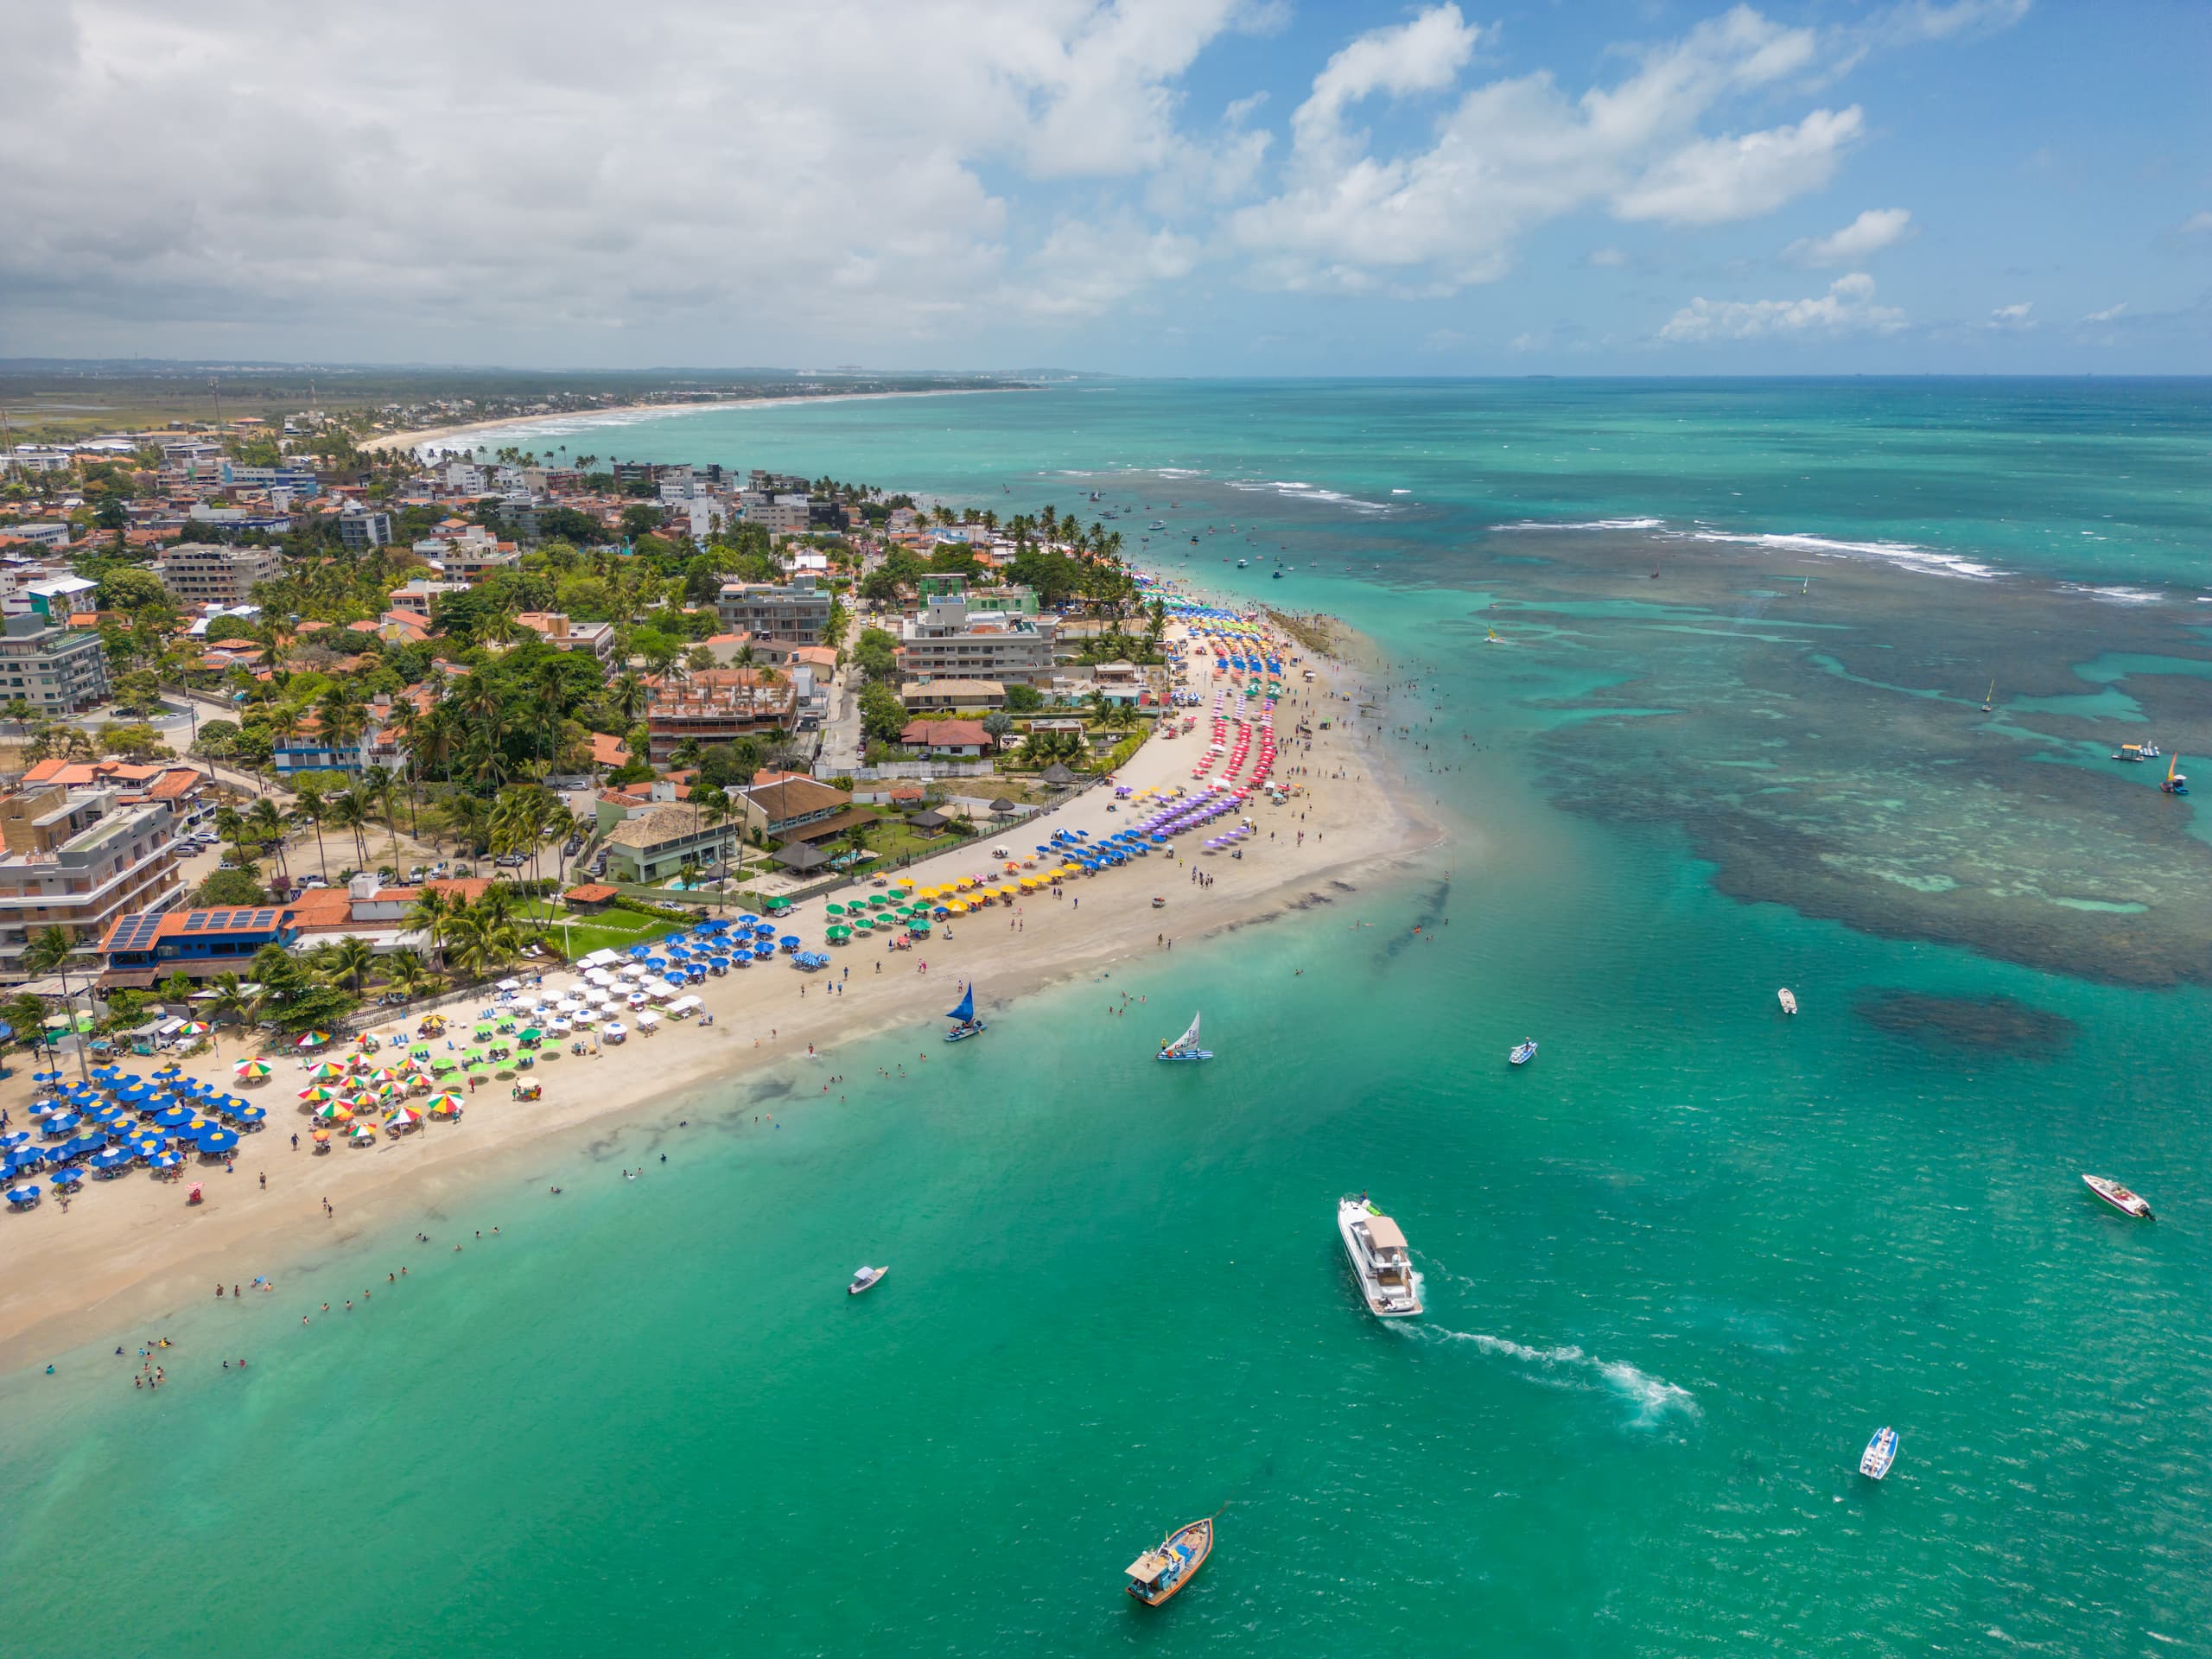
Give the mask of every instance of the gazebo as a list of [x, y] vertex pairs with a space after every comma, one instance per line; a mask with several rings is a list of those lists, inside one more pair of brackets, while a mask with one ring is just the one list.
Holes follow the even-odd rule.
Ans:
[[833, 855], [821, 848], [804, 842], [795, 842], [779, 849], [774, 857], [774, 862], [796, 874], [808, 874], [830, 863]]
[[1056, 788], [1073, 787], [1078, 781], [1077, 776], [1058, 761], [1054, 761], [1039, 774], [1039, 780], [1047, 786]]
[[989, 803], [989, 810], [995, 819], [1001, 820], [1011, 819], [1020, 816], [1022, 810], [1019, 804], [1008, 798], [1001, 797]]
[[945, 814], [934, 809], [930, 809], [917, 814], [908, 820], [911, 826], [925, 836], [933, 838], [944, 832], [950, 821]]

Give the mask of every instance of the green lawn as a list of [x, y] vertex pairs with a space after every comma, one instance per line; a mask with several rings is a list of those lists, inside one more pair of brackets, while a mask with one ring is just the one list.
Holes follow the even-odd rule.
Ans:
[[[656, 940], [671, 931], [677, 924], [612, 908], [589, 918], [580, 919], [566, 929], [556, 925], [548, 930], [548, 938], [556, 944], [566, 939], [572, 959], [607, 947], [623, 950], [632, 944]], [[570, 913], [564, 907], [534, 899], [520, 907], [524, 915], [556, 923]]]

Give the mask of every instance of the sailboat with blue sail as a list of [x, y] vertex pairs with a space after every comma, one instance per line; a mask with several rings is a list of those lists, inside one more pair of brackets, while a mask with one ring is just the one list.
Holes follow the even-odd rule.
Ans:
[[987, 1028], [986, 1023], [976, 1017], [975, 1010], [975, 988], [972, 982], [966, 988], [958, 1006], [946, 1016], [955, 1022], [945, 1034], [944, 1040], [954, 1043], [978, 1034]]

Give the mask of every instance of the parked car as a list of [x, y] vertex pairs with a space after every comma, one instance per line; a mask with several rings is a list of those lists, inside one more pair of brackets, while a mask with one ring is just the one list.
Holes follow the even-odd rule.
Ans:
[[494, 861], [499, 867], [512, 868], [522, 867], [526, 861], [524, 855], [512, 853], [498, 856]]

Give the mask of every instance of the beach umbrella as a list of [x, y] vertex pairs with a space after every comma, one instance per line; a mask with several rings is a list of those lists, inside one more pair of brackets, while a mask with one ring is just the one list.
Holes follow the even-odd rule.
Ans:
[[406, 1128], [419, 1126], [423, 1114], [411, 1107], [401, 1106], [391, 1111], [384, 1121], [385, 1129]]
[[331, 1131], [326, 1128], [319, 1128], [311, 1132], [311, 1139], [316, 1143], [327, 1143], [331, 1138]]
[[212, 1028], [207, 1023], [197, 1020], [188, 1020], [181, 1029], [181, 1034], [194, 1037], [207, 1035]]
[[55, 1071], [32, 1073], [34, 1082], [44, 1084], [57, 1084], [61, 1080], [60, 1072]]
[[524, 1042], [535, 1042], [542, 1039], [543, 1033], [540, 1028], [534, 1027], [525, 1028], [518, 1033], [518, 1040]]
[[298, 1038], [294, 1046], [296, 1049], [310, 1050], [325, 1046], [331, 1040], [327, 1032], [310, 1031]]
[[342, 1102], [334, 1101], [319, 1107], [313, 1115], [316, 1122], [326, 1123], [341, 1123], [351, 1120], [353, 1116], [352, 1109]]
[[846, 914], [846, 907], [841, 904], [832, 903], [825, 906], [825, 913], [830, 915], [842, 917]]
[[232, 1068], [235, 1076], [244, 1079], [251, 1080], [265, 1079], [271, 1074], [270, 1066], [262, 1059], [256, 1058], [236, 1062]]
[[365, 1124], [358, 1124], [351, 1133], [351, 1138], [356, 1144], [364, 1144], [372, 1142], [375, 1138], [375, 1131], [372, 1126]]
[[341, 1077], [346, 1075], [346, 1067], [337, 1062], [327, 1059], [318, 1062], [308, 1070], [307, 1074], [310, 1078], [319, 1082]]
[[250, 1126], [263, 1122], [267, 1116], [264, 1109], [257, 1106], [241, 1105], [235, 1109], [235, 1119], [239, 1124]]
[[198, 1144], [201, 1152], [217, 1154], [230, 1151], [238, 1146], [238, 1136], [233, 1130], [218, 1128], [209, 1128], [198, 1135]]
[[464, 1104], [461, 1096], [448, 1090], [432, 1096], [427, 1103], [427, 1109], [435, 1115], [442, 1115], [459, 1109]]
[[192, 1120], [193, 1114], [182, 1107], [171, 1107], [155, 1115], [151, 1121], [159, 1127], [168, 1128], [182, 1127]]
[[339, 1098], [337, 1091], [321, 1084], [316, 1084], [299, 1091], [299, 1098], [306, 1102], [319, 1103]]

